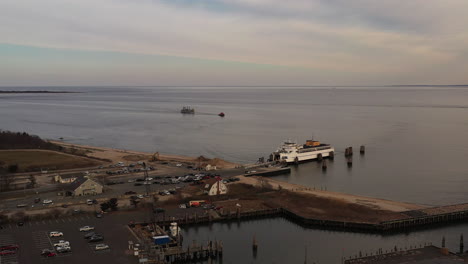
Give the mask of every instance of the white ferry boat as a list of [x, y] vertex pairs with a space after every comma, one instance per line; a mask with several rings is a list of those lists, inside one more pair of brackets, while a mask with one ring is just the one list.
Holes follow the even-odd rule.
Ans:
[[320, 159], [328, 157], [333, 158], [334, 156], [334, 148], [328, 144], [323, 144], [318, 141], [311, 140], [307, 140], [305, 144], [301, 145], [294, 142], [288, 139], [277, 151], [272, 154], [272, 160], [276, 161], [280, 161], [290, 163], [296, 163], [308, 161], [316, 159]]

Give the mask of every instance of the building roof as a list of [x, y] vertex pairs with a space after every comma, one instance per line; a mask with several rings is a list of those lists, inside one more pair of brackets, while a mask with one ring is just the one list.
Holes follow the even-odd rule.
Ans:
[[222, 180], [221, 179], [219, 180], [216, 178], [211, 178], [209, 179], [204, 180], [202, 181], [206, 184], [209, 184], [210, 186], [210, 187], [214, 184], [219, 181], [221, 181], [222, 184]]
[[75, 173], [71, 173], [59, 174], [59, 175], [62, 179], [73, 178], [77, 178], [84, 175], [82, 174], [84, 173], [78, 172], [73, 172]]
[[68, 184], [63, 188], [69, 191], [74, 191], [79, 187], [85, 182], [88, 180], [92, 180], [84, 177], [84, 176], [80, 176], [73, 182]]

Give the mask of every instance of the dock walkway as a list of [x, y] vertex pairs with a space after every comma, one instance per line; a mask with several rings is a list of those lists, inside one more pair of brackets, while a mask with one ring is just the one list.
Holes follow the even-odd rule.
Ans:
[[412, 210], [399, 213], [397, 218], [394, 214], [389, 215], [393, 220], [383, 221], [376, 223], [338, 221], [331, 219], [326, 220], [317, 218], [306, 218], [297, 213], [292, 212], [285, 208], [275, 208], [263, 210], [249, 211], [242, 211], [239, 209], [235, 211], [220, 213], [218, 211], [218, 217], [214, 217], [212, 213], [204, 215], [196, 215], [186, 216], [182, 218], [168, 218], [159, 220], [157, 224], [161, 226], [169, 226], [171, 222], [176, 222], [180, 225], [190, 225], [224, 221], [243, 220], [255, 218], [274, 217], [283, 217], [304, 226], [324, 228], [327, 229], [335, 229], [350, 230], [368, 232], [400, 232], [415, 227], [427, 227], [436, 224], [444, 224], [468, 220], [468, 204], [463, 204], [435, 207], [417, 210]]

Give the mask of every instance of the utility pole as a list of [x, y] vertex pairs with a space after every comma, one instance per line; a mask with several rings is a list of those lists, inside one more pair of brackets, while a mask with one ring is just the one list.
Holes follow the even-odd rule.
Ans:
[[147, 178], [148, 179], [149, 177], [148, 172], [145, 161], [143, 164], [144, 172], [144, 176], [145, 180], [144, 184], [145, 184], [146, 195], [149, 195], [151, 192], [151, 184], [148, 184]]

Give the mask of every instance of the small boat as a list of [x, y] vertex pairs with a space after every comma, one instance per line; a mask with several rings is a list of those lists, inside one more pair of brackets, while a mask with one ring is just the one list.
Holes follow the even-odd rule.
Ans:
[[181, 111], [182, 114], [193, 114], [195, 113], [195, 109], [191, 107], [187, 106], [184, 106]]
[[218, 114], [218, 116], [223, 117], [225, 116], [224, 112], [222, 112]]

